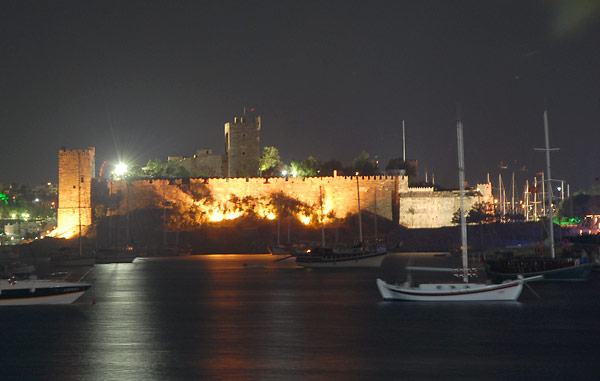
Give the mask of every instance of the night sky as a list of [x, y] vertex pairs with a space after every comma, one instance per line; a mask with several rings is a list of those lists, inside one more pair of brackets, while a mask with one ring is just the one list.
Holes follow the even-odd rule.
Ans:
[[348, 164], [364, 149], [384, 165], [392, 158], [402, 157], [402, 120], [406, 120], [407, 158], [419, 160], [419, 178], [435, 173], [436, 185], [457, 187], [456, 129], [457, 107], [464, 124], [466, 175], [470, 185], [485, 181], [488, 172], [496, 186], [499, 172], [507, 182], [513, 170], [521, 180], [545, 169], [545, 155], [533, 149], [544, 146], [543, 111], [548, 109], [551, 146], [561, 149], [552, 155], [552, 176], [570, 183], [572, 192], [599, 183], [600, 169], [600, 1], [255, 1], [5, 1], [0, 2], [0, 124], [2, 133], [0, 183], [39, 183], [58, 180], [58, 149], [96, 147], [97, 170], [103, 161], [116, 162], [119, 158], [141, 165], [154, 158], [166, 159], [168, 155], [193, 155], [198, 148], [210, 148], [217, 154], [224, 153], [223, 124], [252, 106], [262, 117], [261, 146], [277, 146], [284, 162], [313, 156], [321, 160], [336, 158]]

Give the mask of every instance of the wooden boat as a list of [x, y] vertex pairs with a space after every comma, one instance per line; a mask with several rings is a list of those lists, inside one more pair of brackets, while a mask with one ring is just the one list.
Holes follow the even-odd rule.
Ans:
[[136, 254], [133, 246], [129, 245], [122, 248], [109, 248], [99, 249], [95, 252], [96, 264], [121, 263], [129, 263], [133, 262], [136, 257]]
[[516, 279], [520, 276], [527, 277], [542, 275], [545, 281], [584, 281], [589, 280], [594, 265], [588, 261], [583, 263], [579, 259], [567, 258], [558, 258], [532, 257], [518, 257], [510, 259], [503, 259], [486, 263], [486, 270], [491, 280], [496, 283], [506, 280]]
[[[468, 276], [474, 276], [474, 272], [468, 268], [467, 239], [467, 234], [465, 212], [465, 188], [462, 123], [458, 120], [457, 128], [460, 198], [462, 257], [462, 268], [458, 269], [456, 276], [462, 277], [463, 282], [441, 283], [425, 283], [417, 285], [412, 284], [410, 273], [406, 282], [402, 284], [390, 284], [381, 279], [377, 279], [376, 283], [382, 297], [387, 300], [442, 302], [491, 301], [516, 301], [522, 292], [523, 283], [541, 279], [541, 276], [526, 278], [521, 277], [517, 280], [507, 281], [500, 284], [469, 283]], [[454, 272], [456, 270], [452, 269], [406, 267], [409, 271], [414, 270]]]
[[334, 267], [340, 268], [345, 267], [379, 267], [388, 253], [383, 246], [373, 250], [363, 250], [359, 252], [335, 252], [332, 248], [324, 247], [315, 247], [305, 254], [296, 256], [296, 263], [300, 266], [311, 268]]
[[273, 255], [290, 255], [290, 249], [287, 247], [283, 245], [277, 245], [271, 246], [270, 244], [267, 248], [270, 254]]
[[[359, 178], [357, 172], [357, 192], [358, 208], [359, 230], [359, 241], [354, 246], [347, 248], [343, 248], [339, 247], [333, 248], [325, 246], [324, 227], [323, 222], [321, 219], [322, 242], [321, 246], [314, 247], [295, 254], [296, 260], [296, 264], [303, 267], [312, 268], [335, 267], [339, 268], [348, 267], [379, 267], [388, 253], [386, 247], [377, 245], [372, 248], [366, 248], [362, 240], [362, 229], [359, 184], [358, 185]], [[322, 199], [322, 188], [321, 191], [321, 205], [323, 204]]]
[[[496, 282], [503, 281], [509, 279], [515, 279], [519, 276], [528, 277], [532, 276], [543, 275], [545, 281], [585, 281], [589, 279], [594, 266], [589, 260], [569, 257], [556, 258], [555, 252], [553, 222], [553, 210], [550, 206], [548, 220], [548, 245], [550, 257], [543, 256], [543, 248], [541, 244], [537, 246], [535, 250], [538, 255], [532, 255], [504, 258], [500, 258], [490, 261], [486, 261], [486, 269], [491, 279]], [[540, 150], [546, 151], [546, 157], [548, 189], [548, 204], [552, 206], [552, 193], [550, 165], [550, 153], [548, 128], [547, 113], [545, 110], [544, 115], [544, 127], [546, 148]]]
[[382, 297], [386, 300], [421, 301], [439, 302], [476, 301], [516, 301], [522, 292], [523, 284], [526, 282], [543, 279], [542, 275], [537, 277], [521, 278], [516, 280], [504, 282], [500, 284], [477, 284], [465, 282], [461, 283], [434, 283], [420, 284], [415, 286], [407, 282], [401, 285], [387, 283], [381, 279], [377, 279], [377, 285]]

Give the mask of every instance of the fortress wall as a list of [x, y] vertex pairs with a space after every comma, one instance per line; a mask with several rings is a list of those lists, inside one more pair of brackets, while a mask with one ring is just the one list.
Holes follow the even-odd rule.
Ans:
[[[436, 228], [446, 226], [453, 226], [452, 219], [455, 212], [460, 209], [460, 195], [459, 191], [434, 191], [433, 188], [409, 188], [409, 191], [400, 193], [399, 197], [400, 209], [400, 224], [410, 228]], [[467, 191], [465, 197], [465, 208], [468, 212], [476, 203], [489, 202], [493, 202], [490, 184], [479, 184], [476, 191]]]
[[[323, 201], [325, 212], [329, 212], [337, 218], [344, 218], [348, 213], [357, 213], [357, 182], [356, 177], [335, 176], [337, 177], [286, 178], [215, 178], [201, 179], [143, 180], [130, 183], [123, 181], [113, 181], [111, 194], [119, 199], [118, 208], [120, 214], [140, 208], [162, 207], [166, 200], [168, 208], [174, 204], [191, 204], [196, 201], [211, 202], [223, 205], [233, 198], [242, 199], [248, 197], [260, 200], [270, 200], [280, 194], [320, 209], [320, 190], [323, 189]], [[376, 200], [378, 214], [390, 220], [394, 218], [393, 206], [396, 201], [395, 193], [403, 189], [408, 189], [408, 178], [393, 176], [359, 176], [358, 185], [360, 191], [361, 209], [374, 212]]]
[[[320, 187], [323, 189], [324, 208], [326, 213], [330, 212], [336, 218], [344, 218], [348, 214], [357, 213], [357, 184], [355, 176], [338, 176], [332, 177], [293, 178], [217, 178], [199, 179], [145, 180], [128, 183], [121, 181], [113, 182], [112, 196], [117, 196], [120, 214], [140, 208], [182, 207], [186, 209], [195, 202], [213, 203], [224, 210], [226, 203], [235, 198], [242, 199], [247, 197], [268, 202], [274, 200], [278, 193], [308, 205], [318, 211], [320, 207]], [[375, 197], [377, 205], [377, 214], [391, 220], [397, 218], [401, 225], [411, 228], [434, 228], [453, 225], [452, 220], [454, 214], [460, 207], [459, 191], [436, 191], [431, 187], [409, 188], [407, 176], [361, 176], [358, 180], [362, 210], [375, 211]], [[477, 190], [468, 191], [465, 200], [466, 210], [471, 209], [475, 203], [494, 202], [489, 184], [478, 185]], [[395, 216], [394, 208], [400, 212]], [[398, 192], [398, 197], [394, 197], [394, 192]]]

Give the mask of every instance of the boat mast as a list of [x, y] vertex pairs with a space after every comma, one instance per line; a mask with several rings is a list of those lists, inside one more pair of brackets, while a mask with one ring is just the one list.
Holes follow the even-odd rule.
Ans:
[[512, 177], [512, 191], [511, 208], [511, 212], [514, 216], [515, 212], [515, 174], [513, 170]]
[[82, 239], [81, 216], [81, 184], [82, 180], [81, 171], [81, 157], [82, 153], [78, 150], [78, 180], [77, 178], [78, 186], [78, 211], [79, 233], [79, 254], [81, 257], [82, 253]]
[[278, 195], [277, 200], [278, 200], [277, 209], [278, 220], [277, 221], [277, 245], [279, 248], [280, 244], [280, 237], [281, 217], [281, 191]]
[[468, 268], [467, 245], [467, 235], [465, 209], [465, 184], [464, 161], [463, 136], [462, 124], [458, 119], [457, 124], [458, 159], [460, 198], [460, 210], [462, 254], [463, 276], [463, 281], [468, 284]]
[[554, 236], [553, 227], [553, 220], [552, 197], [551, 175], [550, 164], [550, 156], [549, 137], [548, 128], [547, 111], [545, 109], [544, 114], [545, 144], [547, 173], [548, 189], [547, 193], [548, 197], [549, 215], [549, 236], [550, 242], [551, 258], [555, 258]]
[[325, 238], [324, 227], [323, 208], [323, 187], [321, 184], [320, 189], [320, 211], [321, 223], [322, 247], [325, 247]]
[[363, 240], [362, 233], [362, 225], [361, 216], [360, 197], [359, 178], [359, 174], [360, 173], [356, 172], [357, 190], [358, 211], [359, 233], [359, 241], [362, 245]]
[[405, 131], [405, 122], [403, 119], [402, 124], [402, 132], [403, 136], [402, 140], [403, 144], [403, 161], [405, 164], [406, 158], [406, 148]]
[[378, 233], [377, 218], [378, 220], [377, 211], [377, 197], [376, 192], [377, 194], [377, 190], [375, 187], [374, 192], [374, 226], [375, 240], [375, 244], [377, 245], [378, 237]]

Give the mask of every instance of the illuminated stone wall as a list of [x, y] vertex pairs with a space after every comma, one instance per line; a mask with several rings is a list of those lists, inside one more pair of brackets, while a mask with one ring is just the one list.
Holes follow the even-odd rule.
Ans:
[[[122, 214], [140, 208], [158, 207], [177, 208], [184, 213], [188, 211], [196, 217], [208, 221], [217, 221], [235, 218], [245, 213], [244, 208], [253, 208], [256, 215], [273, 218], [277, 215], [277, 206], [276, 199], [278, 194], [305, 204], [314, 212], [320, 213], [321, 191], [323, 195], [323, 208], [327, 223], [357, 212], [357, 177], [334, 176], [334, 177], [292, 178], [229, 178], [154, 180], [146, 180], [127, 183], [123, 181], [113, 182], [111, 194], [120, 196], [118, 213]], [[360, 191], [361, 210], [375, 211], [375, 203], [378, 214], [388, 219], [397, 221], [397, 192], [408, 189], [408, 178], [395, 176], [358, 176], [358, 187]], [[311, 223], [318, 223], [313, 213]], [[305, 212], [304, 219], [311, 217], [309, 212]], [[252, 200], [241, 204], [240, 199]], [[302, 220], [303, 215], [297, 217]]]
[[91, 181], [95, 173], [95, 147], [90, 147], [86, 150], [68, 150], [63, 148], [59, 152], [59, 186], [56, 235], [68, 237], [74, 234], [78, 234], [80, 224], [84, 230], [92, 224], [91, 199]]
[[[201, 179], [149, 180], [127, 183], [120, 181], [113, 184], [113, 194], [119, 194], [120, 203], [118, 213], [122, 214], [139, 208], [162, 207], [179, 210], [184, 214], [193, 209], [196, 218], [206, 222], [215, 222], [240, 217], [252, 209], [256, 215], [274, 218], [277, 214], [277, 203], [276, 198], [278, 194], [305, 204], [311, 210], [297, 213], [296, 218], [306, 223], [317, 224], [320, 213], [320, 195], [322, 189], [324, 215], [326, 224], [357, 212], [357, 182], [355, 176], [337, 176], [333, 177], [295, 178], [235, 178], [229, 179], [219, 178]], [[374, 212], [377, 204], [377, 214], [409, 228], [434, 228], [452, 225], [452, 217], [460, 207], [459, 191], [436, 191], [431, 187], [408, 187], [408, 176], [359, 176], [358, 185], [360, 192], [361, 210]], [[490, 184], [479, 184], [477, 190], [468, 191], [465, 201], [467, 211], [477, 202], [493, 202]], [[252, 202], [239, 202], [248, 197]]]
[[[452, 219], [455, 212], [460, 209], [460, 196], [459, 191], [436, 191], [431, 187], [412, 187], [405, 191], [400, 193], [399, 204], [400, 224], [410, 228], [435, 228], [454, 225]], [[467, 191], [465, 199], [465, 210], [470, 210], [474, 204], [484, 202], [489, 202], [493, 203], [492, 191], [491, 184], [479, 184], [476, 191]]]

